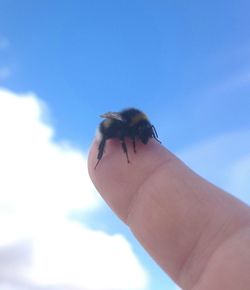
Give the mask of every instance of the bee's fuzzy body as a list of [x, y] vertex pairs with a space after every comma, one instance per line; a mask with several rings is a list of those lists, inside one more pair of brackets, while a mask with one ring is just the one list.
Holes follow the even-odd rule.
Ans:
[[147, 117], [143, 112], [139, 110], [134, 108], [129, 108], [131, 109], [126, 109], [120, 112], [111, 112], [101, 115], [101, 117], [105, 118], [100, 124], [99, 129], [100, 137], [100, 143], [98, 149], [97, 162], [95, 168], [96, 168], [101, 159], [103, 155], [107, 139], [119, 139], [121, 143], [123, 151], [126, 155], [128, 164], [130, 162], [128, 156], [127, 147], [125, 142], [125, 138], [129, 138], [132, 140], [134, 152], [136, 152], [136, 139], [140, 139], [143, 144], [147, 144], [149, 139], [153, 138], [159, 141], [157, 138], [157, 133], [153, 125], [149, 121]]

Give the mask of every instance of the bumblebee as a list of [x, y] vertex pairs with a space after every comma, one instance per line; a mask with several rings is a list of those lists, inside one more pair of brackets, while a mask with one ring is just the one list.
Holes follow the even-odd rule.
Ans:
[[153, 138], [159, 142], [157, 133], [155, 128], [150, 122], [145, 114], [141, 111], [137, 109], [133, 108], [129, 108], [124, 110], [120, 112], [109, 112], [101, 115], [100, 117], [105, 118], [99, 125], [99, 130], [101, 138], [98, 148], [97, 162], [94, 169], [96, 169], [101, 159], [102, 159], [107, 139], [119, 139], [124, 153], [125, 153], [128, 163], [130, 163], [129, 159], [128, 154], [127, 146], [125, 142], [125, 138], [129, 138], [132, 140], [133, 148], [134, 153], [136, 153], [136, 140], [140, 140], [143, 144], [147, 144], [150, 138]]

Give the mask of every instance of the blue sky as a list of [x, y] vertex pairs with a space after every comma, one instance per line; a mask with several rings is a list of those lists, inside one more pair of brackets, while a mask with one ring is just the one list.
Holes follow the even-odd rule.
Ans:
[[[0, 0], [0, 80], [2, 107], [8, 103], [10, 113], [19, 99], [26, 100], [22, 108], [40, 130], [47, 132], [44, 138], [52, 147], [71, 156], [75, 154], [85, 162], [87, 152], [100, 120], [98, 116], [103, 112], [135, 106], [146, 112], [157, 129], [161, 141], [171, 150], [179, 156], [200, 174], [249, 203], [250, 145], [250, 38], [249, 1], [157, 1], [120, 0], [98, 1], [58, 1]], [[60, 208], [62, 212], [75, 221], [81, 222], [86, 228], [105, 233], [109, 236], [121, 234], [131, 246], [134, 254], [143, 266], [148, 276], [147, 290], [156, 289], [175, 289], [173, 285], [133, 238], [129, 231], [112, 213], [101, 200], [97, 200], [98, 206], [68, 207]], [[8, 126], [13, 120], [7, 115], [8, 122], [3, 118], [8, 133]], [[46, 150], [37, 143], [37, 148], [46, 154]], [[33, 111], [40, 112], [39, 116], [33, 116]], [[80, 166], [78, 162], [72, 161], [73, 166]], [[64, 155], [60, 162], [67, 162]], [[11, 126], [16, 130], [18, 124]], [[29, 123], [22, 123], [24, 128]], [[88, 203], [92, 204], [91, 196]], [[21, 114], [20, 119], [26, 116]]]

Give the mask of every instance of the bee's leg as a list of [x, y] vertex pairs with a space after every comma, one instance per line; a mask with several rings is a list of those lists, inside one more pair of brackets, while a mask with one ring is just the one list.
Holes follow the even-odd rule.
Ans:
[[134, 153], [136, 153], [136, 147], [135, 138], [133, 135], [132, 139], [133, 149]]
[[102, 139], [98, 147], [98, 151], [97, 160], [98, 160], [95, 166], [95, 170], [96, 169], [99, 163], [102, 158], [104, 151], [106, 140], [106, 138], [102, 138]]
[[122, 147], [122, 148], [124, 152], [125, 153], [127, 158], [127, 162], [130, 163], [128, 156], [127, 146], [126, 145], [125, 141], [123, 137], [122, 136], [120, 140]]

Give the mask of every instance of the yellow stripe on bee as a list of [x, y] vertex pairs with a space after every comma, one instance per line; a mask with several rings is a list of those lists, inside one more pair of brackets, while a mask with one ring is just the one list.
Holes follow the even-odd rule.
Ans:
[[112, 121], [112, 119], [107, 119], [103, 121], [103, 126], [106, 128], [108, 128], [110, 125]]
[[136, 115], [131, 119], [130, 126], [132, 126], [143, 120], [148, 120], [147, 116], [143, 113], [141, 113]]

